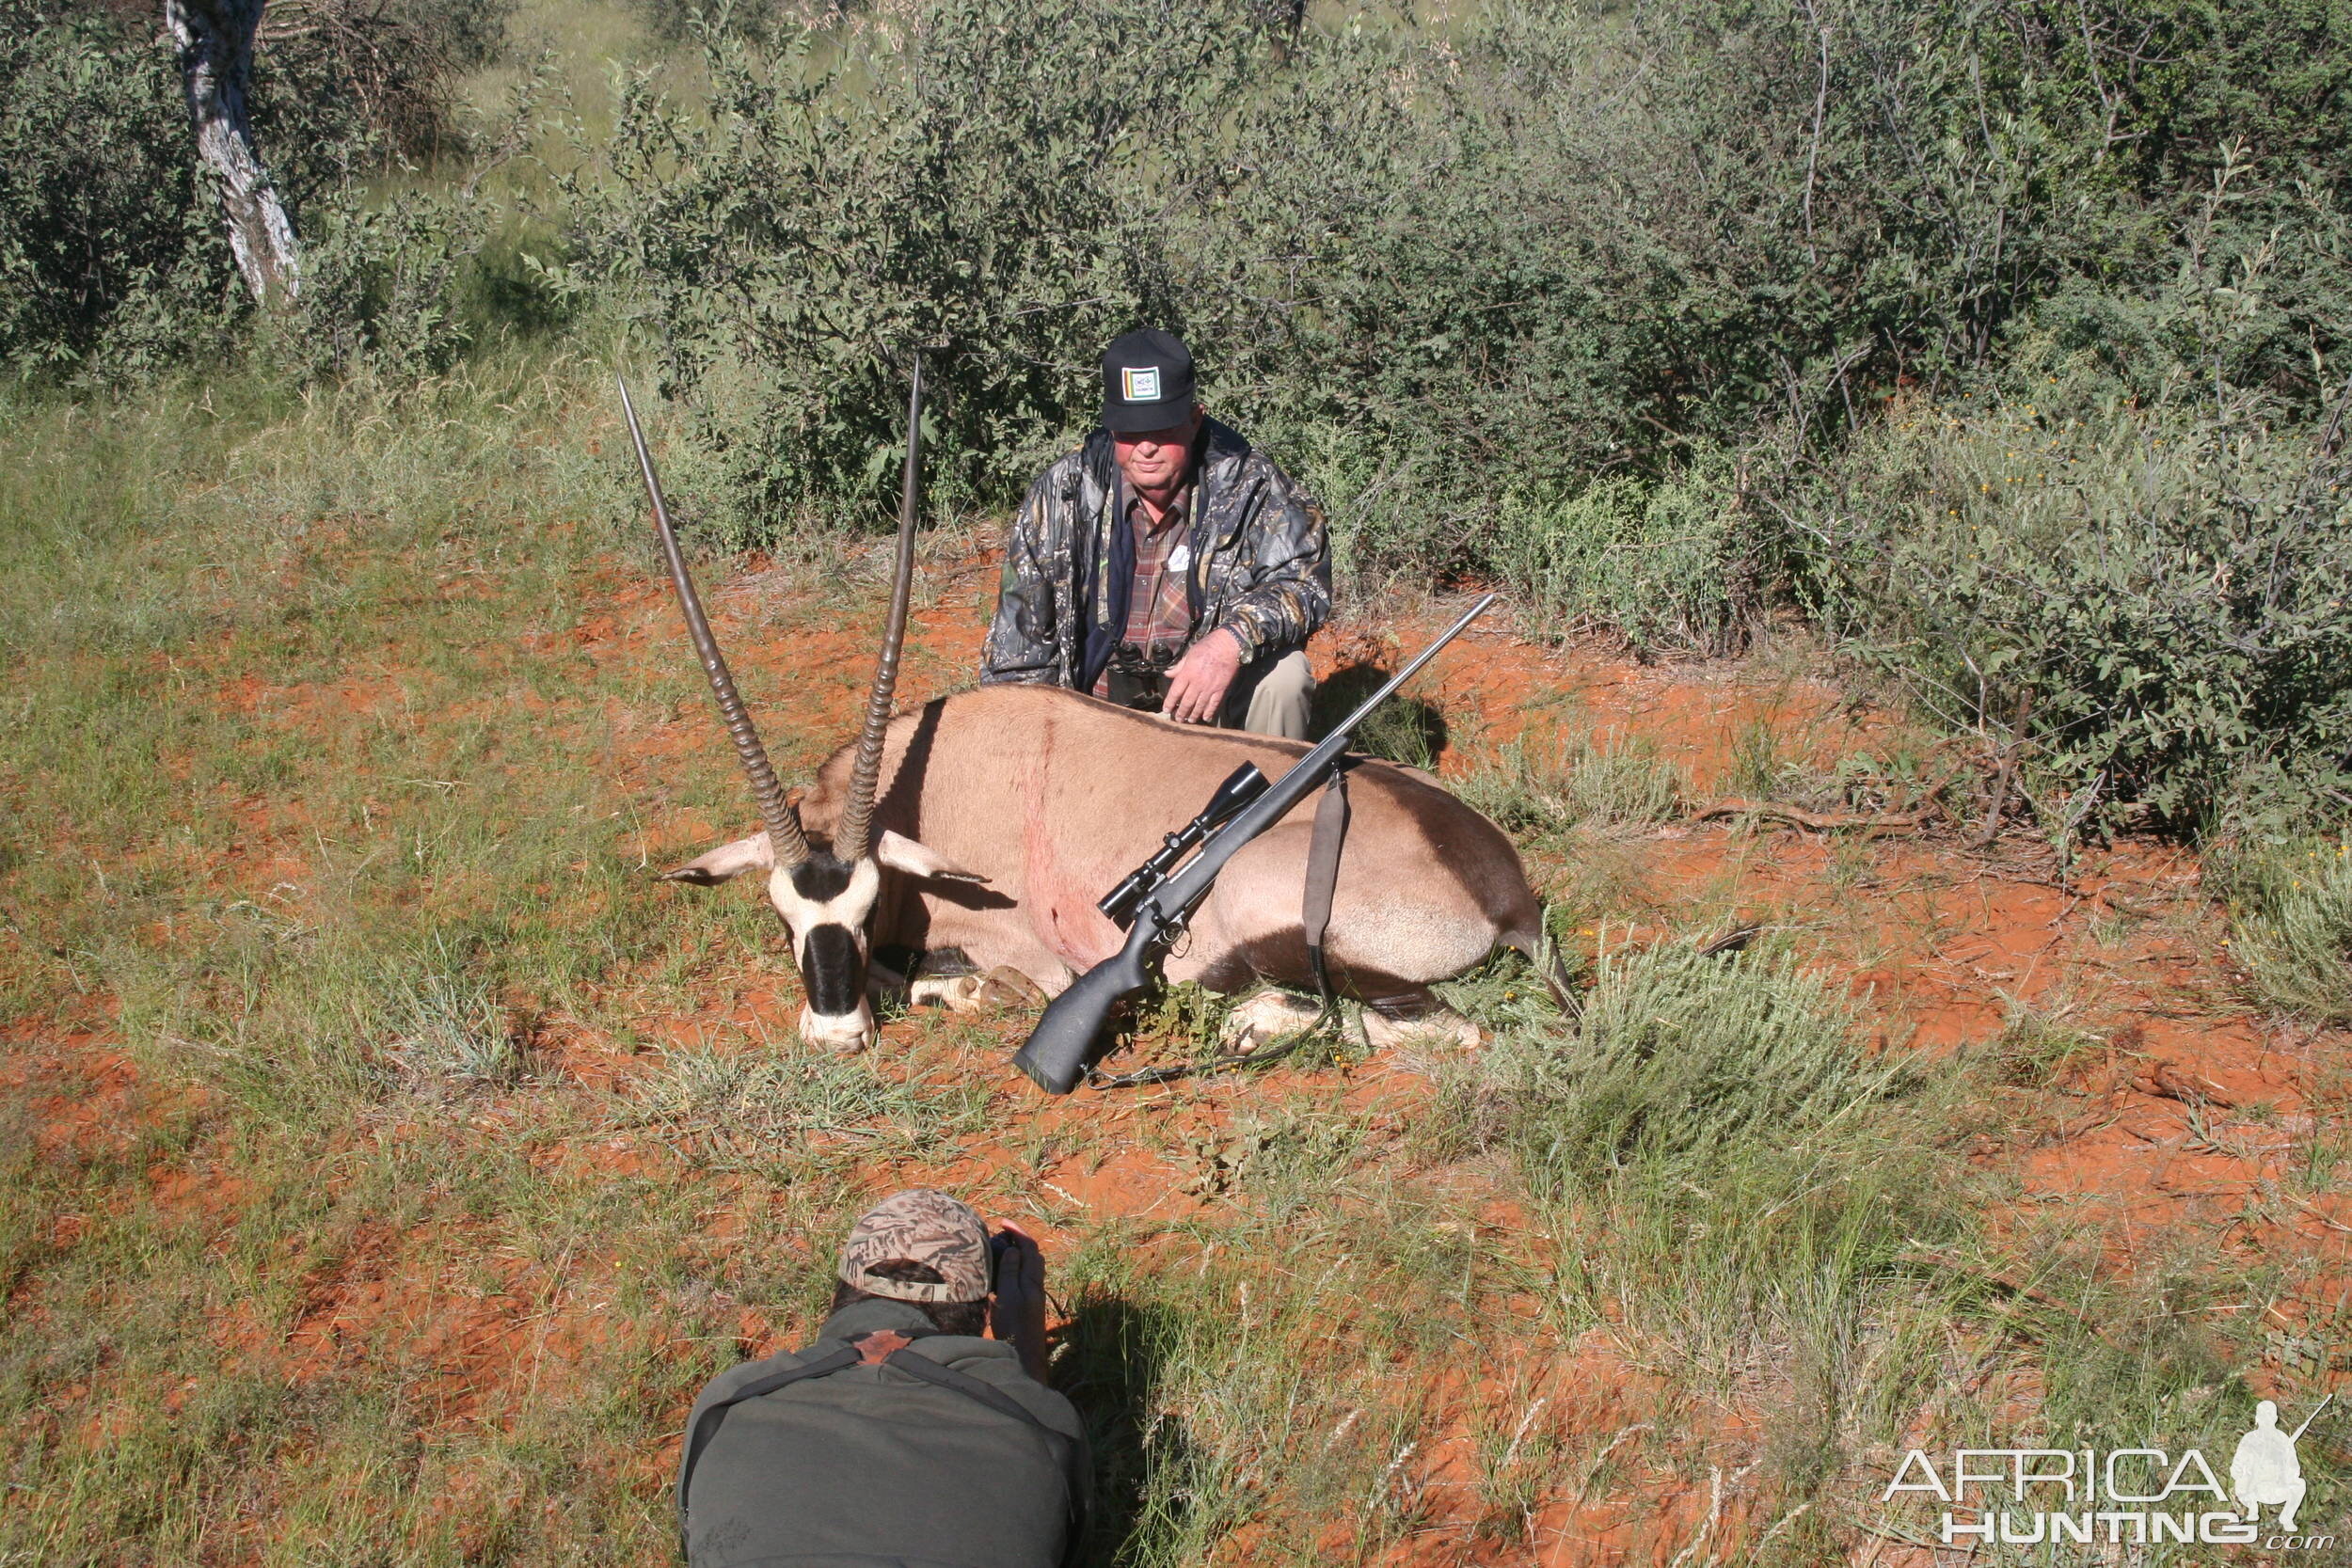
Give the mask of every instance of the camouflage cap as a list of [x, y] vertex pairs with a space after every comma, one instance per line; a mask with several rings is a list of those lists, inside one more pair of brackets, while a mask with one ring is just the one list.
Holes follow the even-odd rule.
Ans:
[[[903, 1191], [873, 1206], [854, 1224], [843, 1250], [838, 1277], [854, 1288], [877, 1296], [914, 1302], [960, 1303], [981, 1300], [990, 1293], [990, 1235], [980, 1216], [962, 1202], [933, 1189]], [[896, 1262], [924, 1265], [941, 1276], [937, 1283], [893, 1278], [876, 1269]]]

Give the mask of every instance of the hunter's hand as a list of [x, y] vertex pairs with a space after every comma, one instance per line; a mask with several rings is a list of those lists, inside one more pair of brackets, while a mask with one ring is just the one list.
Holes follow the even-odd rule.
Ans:
[[1170, 670], [1168, 688], [1161, 707], [1165, 716], [1184, 723], [1214, 723], [1221, 710], [1227, 694], [1242, 665], [1242, 652], [1238, 640], [1221, 627], [1198, 641]]
[[1027, 1372], [1041, 1383], [1046, 1379], [1046, 1302], [1043, 1258], [1037, 1242], [1009, 1221], [995, 1232], [994, 1271], [991, 1323], [992, 1337], [1014, 1345]]

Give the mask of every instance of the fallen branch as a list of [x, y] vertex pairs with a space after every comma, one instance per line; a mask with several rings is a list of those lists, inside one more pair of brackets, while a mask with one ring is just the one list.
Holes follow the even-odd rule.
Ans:
[[1691, 813], [1691, 821], [1753, 816], [1783, 821], [1808, 832], [1824, 832], [1860, 830], [1868, 837], [1882, 832], [1915, 832], [1927, 824], [1929, 814], [1919, 811], [1897, 813], [1818, 813], [1774, 802], [1732, 798], [1712, 802]]
[[2192, 1105], [2209, 1105], [2223, 1109], [2235, 1109], [2236, 1101], [2221, 1086], [2201, 1074], [2194, 1084], [2181, 1074], [2171, 1063], [2157, 1060], [2135, 1074], [2129, 1086], [2142, 1093]]

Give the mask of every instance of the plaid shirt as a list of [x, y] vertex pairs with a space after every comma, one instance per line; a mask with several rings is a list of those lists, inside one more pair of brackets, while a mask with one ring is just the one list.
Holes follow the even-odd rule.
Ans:
[[[1121, 641], [1123, 650], [1151, 656], [1171, 642], [1179, 648], [1191, 637], [1192, 618], [1187, 583], [1189, 554], [1177, 558], [1189, 534], [1191, 486], [1184, 487], [1155, 525], [1141, 497], [1130, 497], [1126, 517], [1135, 536], [1135, 566], [1130, 587], [1128, 618]], [[1094, 695], [1107, 694], [1108, 673], [1096, 682]]]

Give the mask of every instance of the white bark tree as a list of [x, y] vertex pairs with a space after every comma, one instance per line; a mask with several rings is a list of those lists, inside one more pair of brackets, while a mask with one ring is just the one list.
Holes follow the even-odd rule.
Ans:
[[200, 161], [213, 175], [219, 194], [233, 257], [253, 297], [266, 307], [299, 293], [300, 258], [294, 230], [252, 140], [247, 103], [255, 36], [265, 0], [166, 0], [166, 22], [176, 41]]

